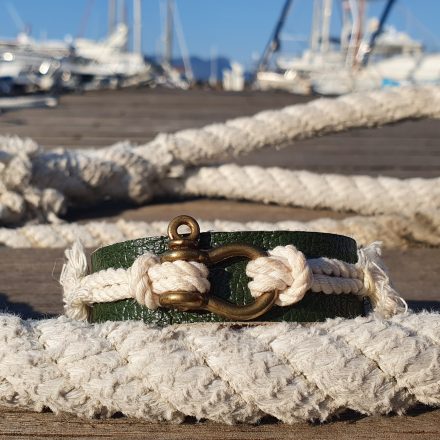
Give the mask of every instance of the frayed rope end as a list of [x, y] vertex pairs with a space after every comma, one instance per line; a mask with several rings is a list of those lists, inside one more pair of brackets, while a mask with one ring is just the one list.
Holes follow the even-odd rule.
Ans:
[[63, 298], [65, 314], [70, 318], [78, 320], [87, 320], [89, 312], [89, 307], [83, 300], [83, 295], [81, 293], [81, 281], [88, 273], [88, 269], [87, 260], [82, 243], [77, 239], [72, 246], [72, 248], [65, 251], [65, 256], [67, 261], [63, 265], [60, 277], [60, 283], [63, 288]]
[[364, 273], [364, 281], [365, 289], [373, 305], [374, 311], [379, 317], [388, 318], [399, 313], [407, 313], [408, 309], [407, 303], [392, 286], [384, 263], [382, 257], [382, 242], [374, 242], [368, 246], [358, 249], [358, 261], [357, 265], [363, 269]]

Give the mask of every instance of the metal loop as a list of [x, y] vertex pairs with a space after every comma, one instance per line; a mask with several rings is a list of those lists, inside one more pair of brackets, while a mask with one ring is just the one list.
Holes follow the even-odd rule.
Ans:
[[[224, 260], [235, 257], [242, 257], [253, 259], [266, 255], [264, 251], [253, 246], [237, 243], [220, 246], [209, 250], [201, 250], [195, 247], [200, 235], [200, 229], [196, 220], [190, 216], [182, 215], [172, 220], [168, 226], [169, 246], [170, 250], [161, 256], [161, 261], [174, 261], [179, 260], [203, 262], [208, 265], [212, 265]], [[184, 311], [199, 310], [206, 310], [231, 320], [245, 321], [257, 318], [271, 309], [277, 297], [277, 290], [262, 294], [252, 302], [245, 305], [232, 304], [214, 296], [201, 294], [197, 292], [165, 292], [159, 296], [160, 306]], [[177, 230], [180, 225], [188, 225], [192, 231], [188, 236], [178, 234]]]
[[[190, 216], [186, 215], [180, 215], [172, 220], [169, 224], [167, 233], [170, 240], [178, 240], [184, 238], [191, 241], [198, 241], [200, 233], [200, 228], [198, 223], [195, 219]], [[178, 233], [178, 228], [183, 225], [190, 227], [190, 232], [189, 236], [184, 235]]]

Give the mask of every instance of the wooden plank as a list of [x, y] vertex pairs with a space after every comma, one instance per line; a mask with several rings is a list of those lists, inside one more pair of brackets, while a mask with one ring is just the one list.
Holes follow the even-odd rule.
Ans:
[[[29, 136], [50, 148], [55, 146], [100, 147], [128, 138], [132, 141], [141, 143], [153, 138], [159, 132], [196, 127], [238, 116], [249, 115], [261, 110], [280, 107], [310, 99], [281, 93], [244, 92], [239, 94], [220, 92], [128, 89], [66, 96], [62, 97], [60, 106], [56, 109], [31, 109], [3, 114], [0, 119], [0, 134], [8, 133]], [[73, 416], [35, 413], [18, 409], [2, 408], [0, 412], [0, 438], [164, 438], [198, 437], [207, 439], [284, 438], [318, 439], [332, 437], [340, 439], [367, 438], [411, 439], [416, 438], [438, 439], [440, 434], [439, 411], [422, 407], [403, 417], [361, 417], [355, 414], [344, 415], [340, 421], [319, 425], [303, 423], [287, 426], [269, 421], [257, 426], [242, 425], [233, 427], [208, 423], [195, 424], [191, 421], [184, 425], [152, 424], [125, 418], [106, 420], [82, 420]], [[275, 154], [271, 151], [261, 151], [240, 159], [241, 163], [306, 169], [326, 172], [380, 174], [403, 177], [432, 177], [440, 175], [440, 120], [406, 121], [375, 129], [361, 129], [298, 142]], [[62, 312], [61, 289], [57, 281], [63, 260], [63, 250], [14, 250], [2, 248], [0, 252], [0, 308], [27, 318], [40, 318], [54, 316]], [[149, 206], [105, 205], [95, 209], [80, 210], [69, 213], [69, 221], [96, 219], [168, 220], [178, 214], [189, 213], [199, 218], [210, 219], [219, 218], [243, 221], [261, 220], [270, 222], [289, 219], [304, 220], [321, 217], [343, 218], [346, 214], [220, 200], [190, 200], [186, 201], [163, 201]], [[396, 287], [417, 311], [426, 308], [440, 311], [440, 249], [414, 247], [406, 250], [385, 250], [385, 259]]]
[[168, 221], [174, 217], [183, 213], [189, 213], [198, 219], [213, 220], [217, 219], [241, 221], [254, 221], [259, 220], [267, 222], [275, 222], [285, 220], [294, 220], [305, 221], [323, 217], [338, 218], [344, 218], [347, 214], [326, 210], [312, 210], [305, 209], [238, 201], [201, 199], [192, 199], [188, 200], [160, 200], [148, 205], [136, 206], [124, 204], [108, 203], [97, 208], [90, 207], [70, 211], [67, 221], [85, 221], [89, 219], [103, 219], [116, 221], [120, 217], [128, 220], [149, 221], [161, 220]]
[[252, 439], [271, 440], [297, 439], [310, 440], [333, 439], [342, 440], [365, 439], [388, 439], [411, 440], [417, 439], [438, 440], [440, 433], [439, 419], [440, 411], [421, 408], [411, 412], [405, 417], [365, 417], [353, 415], [344, 415], [339, 421], [321, 424], [298, 423], [290, 426], [272, 422], [255, 425], [245, 425], [231, 426], [206, 422], [196, 423], [192, 422], [179, 425], [171, 425], [164, 423], [154, 424], [123, 418], [104, 420], [80, 420], [76, 417], [65, 415], [56, 416], [50, 413], [36, 414], [20, 410], [4, 408], [1, 413], [0, 422], [0, 438], [34, 439], [32, 440], [52, 438], [68, 440], [72, 439], [149, 439], [156, 440], [167, 439], [178, 440], [182, 439], [231, 440]]
[[[60, 107], [53, 109], [29, 109], [19, 112], [6, 113], [0, 120], [0, 134], [10, 133], [22, 136], [29, 136], [49, 148], [58, 146], [91, 147], [102, 147], [126, 139], [136, 143], [149, 142], [158, 132], [171, 132], [181, 129], [196, 127], [230, 118], [254, 113], [258, 111], [306, 101], [310, 99], [281, 93], [269, 93], [247, 92], [239, 94], [221, 92], [215, 93], [200, 90], [186, 91], [147, 90], [128, 90], [97, 92], [80, 96], [72, 95], [62, 97]], [[433, 177], [440, 174], [440, 145], [437, 140], [440, 129], [440, 120], [422, 120], [418, 121], [405, 121], [374, 129], [358, 129], [323, 137], [299, 141], [274, 154], [272, 150], [263, 150], [238, 159], [238, 163], [278, 166], [297, 169], [307, 169], [317, 172], [355, 174], [388, 175], [398, 177]]]

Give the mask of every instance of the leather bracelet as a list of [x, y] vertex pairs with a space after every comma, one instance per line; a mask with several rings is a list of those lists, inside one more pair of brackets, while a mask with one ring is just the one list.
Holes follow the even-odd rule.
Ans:
[[[92, 272], [113, 268], [129, 268], [138, 257], [146, 252], [151, 252], [166, 259], [206, 259], [209, 253], [224, 254], [231, 252], [230, 258], [210, 266], [209, 279], [211, 286], [209, 296], [232, 308], [254, 302], [247, 287], [248, 279], [245, 269], [249, 257], [252, 253], [249, 249], [266, 251], [275, 247], [292, 244], [308, 258], [327, 257], [354, 264], [358, 261], [356, 241], [348, 237], [333, 234], [296, 231], [204, 232], [197, 236], [196, 242], [193, 228], [189, 236], [176, 235], [179, 224], [187, 224], [195, 227], [190, 217], [182, 216], [170, 222], [169, 237], [147, 237], [115, 244], [98, 249], [91, 255]], [[299, 303], [284, 307], [277, 306], [267, 298], [265, 312], [250, 320], [259, 322], [272, 321], [311, 322], [337, 317], [351, 318], [365, 314], [366, 303], [354, 294], [323, 294], [309, 291]], [[142, 320], [147, 323], [159, 325], [167, 325], [181, 323], [239, 321], [240, 319], [228, 317], [205, 310], [178, 310], [166, 307], [151, 310], [132, 299], [126, 299], [117, 301], [92, 304], [89, 319], [94, 322], [129, 320]], [[207, 252], [211, 249], [218, 250]], [[170, 301], [175, 300], [173, 296]]]

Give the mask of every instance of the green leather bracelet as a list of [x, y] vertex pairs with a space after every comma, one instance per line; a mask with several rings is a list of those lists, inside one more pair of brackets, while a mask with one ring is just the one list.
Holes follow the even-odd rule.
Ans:
[[[291, 244], [304, 253], [307, 258], [327, 257], [337, 259], [349, 263], [357, 263], [357, 246], [355, 241], [348, 237], [324, 233], [289, 231], [267, 231], [253, 232], [205, 232], [200, 234], [198, 248], [209, 249], [229, 244], [253, 245], [266, 251], [276, 247]], [[365, 302], [358, 297], [350, 294], [330, 295], [308, 292], [301, 301], [293, 305], [284, 307], [273, 305], [268, 311], [252, 321], [281, 321], [312, 322], [337, 317], [351, 318], [365, 314]], [[200, 322], [223, 322], [229, 319], [207, 311], [182, 311], [165, 308], [151, 310], [132, 299], [127, 299], [108, 303], [97, 303], [92, 305], [90, 316], [92, 322], [131, 320], [143, 320], [144, 322], [163, 326], [177, 323]], [[163, 236], [138, 239], [115, 244], [98, 249], [91, 255], [92, 271], [94, 272], [110, 268], [129, 268], [136, 258], [147, 251], [160, 256], [168, 250], [169, 238]], [[253, 301], [247, 287], [248, 279], [245, 272], [247, 258], [234, 257], [210, 267], [209, 280], [211, 284], [210, 295], [237, 305], [247, 304]]]

